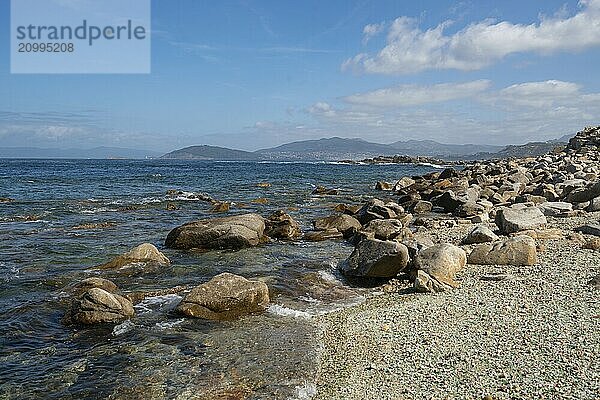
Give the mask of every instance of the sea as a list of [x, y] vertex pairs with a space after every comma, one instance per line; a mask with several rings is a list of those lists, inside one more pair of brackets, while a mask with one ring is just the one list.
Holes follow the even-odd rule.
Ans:
[[[317, 317], [364, 301], [366, 290], [348, 285], [338, 271], [338, 264], [352, 253], [352, 246], [343, 241], [305, 242], [274, 241], [263, 246], [235, 251], [188, 252], [166, 249], [163, 242], [171, 229], [188, 221], [254, 211], [266, 217], [281, 208], [294, 217], [305, 231], [310, 230], [314, 219], [332, 214], [335, 204], [354, 204], [384, 194], [373, 189], [377, 180], [394, 181], [401, 177], [428, 173], [438, 167], [429, 165], [256, 162], [222, 162], [167, 160], [0, 160], [0, 197], [15, 200], [0, 203], [0, 399], [310, 399], [316, 392], [319, 350]], [[62, 320], [70, 301], [69, 287], [82, 279], [97, 276], [113, 280], [122, 291], [145, 291], [197, 285], [224, 271], [267, 282], [271, 293], [271, 304], [266, 312], [226, 323], [186, 318], [173, 312], [181, 297], [175, 294], [150, 297], [135, 306], [136, 317], [123, 323], [88, 326], [65, 325]], [[150, 269], [127, 267], [112, 272], [92, 268], [144, 242], [153, 243], [171, 259], [171, 266]], [[230, 212], [214, 214], [210, 204], [197, 198], [196, 193], [203, 193], [215, 199], [232, 203]], [[338, 195], [322, 196], [310, 194], [317, 185], [338, 189]]]

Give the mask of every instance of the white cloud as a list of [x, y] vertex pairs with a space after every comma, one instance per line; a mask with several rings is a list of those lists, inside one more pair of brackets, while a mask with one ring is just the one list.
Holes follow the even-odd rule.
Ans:
[[391, 107], [413, 106], [430, 103], [441, 102], [457, 99], [471, 97], [488, 89], [492, 83], [488, 80], [479, 80], [463, 83], [445, 83], [427, 86], [409, 85], [402, 85], [394, 87], [381, 89], [365, 93], [356, 94], [343, 98], [344, 101], [351, 104], [386, 108]]
[[540, 54], [550, 54], [562, 51], [579, 51], [600, 45], [600, 0], [581, 0], [579, 4], [581, 8], [580, 12], [570, 17], [565, 17], [563, 12], [558, 12], [554, 17], [541, 17], [539, 22], [526, 25], [513, 23], [506, 21], [496, 22], [492, 20], [486, 20], [474, 23], [451, 35], [446, 35], [445, 31], [453, 22], [446, 21], [434, 28], [423, 31], [417, 26], [417, 20], [407, 17], [397, 18], [392, 24], [388, 32], [386, 46], [376, 55], [361, 53], [343, 63], [342, 68], [355, 70], [368, 73], [395, 74], [412, 73], [430, 69], [443, 69], [476, 70], [489, 65], [513, 53], [532, 52]]
[[382, 23], [376, 24], [369, 24], [364, 27], [363, 32], [363, 44], [367, 44], [369, 40], [378, 35], [385, 29], [385, 24], [383, 21]]

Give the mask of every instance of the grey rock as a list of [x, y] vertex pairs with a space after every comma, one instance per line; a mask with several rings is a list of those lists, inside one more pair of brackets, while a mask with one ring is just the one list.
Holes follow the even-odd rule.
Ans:
[[528, 236], [520, 235], [504, 241], [500, 241], [492, 243], [481, 244], [475, 247], [469, 256], [468, 261], [471, 264], [488, 265], [514, 265], [518, 266], [529, 265], [533, 265], [537, 263], [537, 251], [534, 239]]
[[80, 296], [73, 300], [70, 310], [65, 318], [65, 322], [70, 323], [90, 324], [105, 323], [114, 323], [121, 322], [134, 316], [134, 310], [131, 301], [122, 296], [107, 291], [98, 287], [94, 287], [86, 291]]
[[587, 234], [596, 236], [600, 236], [600, 222], [593, 222], [585, 225], [576, 229], [575, 230], [584, 234]]
[[495, 221], [501, 232], [505, 234], [513, 233], [525, 230], [536, 229], [546, 224], [547, 222], [546, 218], [539, 208], [535, 207], [531, 207], [521, 204], [516, 204], [510, 207], [501, 208], [496, 214]]
[[572, 213], [573, 209], [573, 204], [566, 202], [547, 202], [540, 205], [539, 204], [539, 208], [545, 216], [562, 217], [567, 217]]
[[409, 260], [409, 256], [407, 247], [396, 241], [387, 241], [371, 238], [367, 238], [362, 240], [358, 243], [350, 257], [341, 265], [341, 270], [345, 275], [359, 277], [382, 278], [391, 278], [396, 276], [407, 267]]
[[351, 236], [357, 231], [361, 229], [362, 225], [357, 219], [352, 216], [345, 214], [335, 214], [330, 216], [316, 220], [313, 224], [314, 229], [320, 231], [325, 231], [336, 230], [342, 234], [343, 236], [347, 238]]
[[257, 214], [245, 214], [227, 217], [201, 220], [188, 223], [172, 230], [168, 235], [165, 243], [167, 247], [178, 249], [238, 249], [246, 247], [256, 246], [265, 240], [264, 234], [265, 226], [264, 218]]
[[463, 244], [477, 244], [491, 242], [495, 241], [499, 239], [497, 235], [493, 231], [484, 225], [480, 225], [473, 228], [462, 241]]
[[119, 256], [116, 257], [109, 262], [99, 266], [96, 268], [105, 269], [118, 269], [130, 264], [137, 263], [162, 265], [163, 266], [170, 265], [170, 260], [153, 245], [149, 243], [144, 243]]

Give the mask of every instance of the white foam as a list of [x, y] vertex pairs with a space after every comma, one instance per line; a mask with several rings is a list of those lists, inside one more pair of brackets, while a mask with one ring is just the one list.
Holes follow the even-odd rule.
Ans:
[[184, 318], [172, 321], [159, 322], [155, 324], [155, 327], [159, 329], [160, 330], [167, 330], [179, 325], [184, 322], [186, 322]]
[[139, 314], [143, 314], [148, 313], [168, 307], [173, 306], [181, 301], [182, 297], [176, 294], [168, 294], [168, 295], [148, 297], [141, 302], [134, 306], [134, 307]]
[[135, 328], [135, 325], [129, 320], [126, 321], [116, 326], [113, 328], [112, 335], [114, 336], [118, 336], [128, 332]]
[[294, 398], [292, 399], [297, 400], [309, 400], [313, 398], [317, 393], [317, 389], [315, 384], [306, 382], [304, 385], [300, 386], [296, 386], [296, 393]]
[[307, 319], [312, 317], [310, 313], [303, 311], [296, 310], [276, 304], [273, 304], [268, 307], [267, 311], [273, 314], [286, 317], [301, 318], [307, 318]]

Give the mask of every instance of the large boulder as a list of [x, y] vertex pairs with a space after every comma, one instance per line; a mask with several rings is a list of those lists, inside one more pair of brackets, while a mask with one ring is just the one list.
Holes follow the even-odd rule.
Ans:
[[573, 210], [573, 204], [566, 202], [546, 202], [539, 205], [539, 208], [545, 216], [560, 217], [567, 217], [572, 214]]
[[188, 223], [174, 229], [168, 234], [165, 244], [168, 248], [183, 249], [239, 249], [258, 245], [265, 240], [264, 234], [265, 226], [264, 218], [257, 214], [252, 213], [227, 217], [201, 220]]
[[74, 299], [71, 305], [71, 308], [64, 320], [69, 323], [91, 324], [102, 323], [117, 323], [133, 317], [134, 311], [131, 301], [126, 298], [115, 293], [111, 293], [103, 289], [94, 287], [84, 292], [81, 296]]
[[267, 286], [264, 282], [252, 281], [240, 276], [229, 273], [223, 273], [214, 277], [209, 281], [192, 289], [183, 299], [176, 309], [179, 313], [187, 316], [212, 320], [231, 320], [243, 315], [263, 311], [269, 303], [269, 291]]
[[266, 226], [264, 233], [271, 238], [289, 240], [301, 236], [301, 228], [297, 221], [295, 221], [293, 217], [281, 210], [274, 212], [265, 222]]
[[501, 232], [505, 234], [513, 233], [525, 230], [529, 230], [538, 228], [546, 224], [547, 220], [543, 213], [536, 207], [523, 204], [516, 204], [510, 207], [501, 208], [496, 214], [495, 221]]
[[464, 250], [458, 247], [448, 243], [442, 243], [424, 249], [420, 251], [415, 262], [415, 267], [424, 272], [432, 278], [443, 284], [457, 288], [458, 284], [455, 280], [455, 274], [461, 271], [466, 264], [466, 254]]
[[369, 234], [373, 234], [376, 239], [385, 240], [391, 240], [400, 237], [407, 236], [405, 229], [401, 221], [394, 219], [377, 219], [371, 221], [363, 228], [362, 232]]
[[387, 241], [371, 238], [365, 238], [358, 243], [350, 257], [342, 264], [341, 269], [344, 274], [348, 276], [376, 278], [391, 278], [396, 276], [407, 267], [409, 260], [409, 256], [407, 247], [396, 241]]
[[330, 216], [316, 220], [313, 224], [315, 230], [320, 231], [327, 231], [336, 230], [342, 234], [343, 236], [347, 238], [353, 235], [356, 231], [360, 230], [362, 226], [360, 222], [355, 218], [349, 215], [345, 214], [335, 214]]
[[537, 254], [535, 240], [528, 236], [520, 235], [509, 239], [505, 241], [499, 241], [492, 243], [483, 244], [476, 246], [470, 254], [468, 260], [469, 264], [488, 265], [513, 265], [517, 266], [528, 265], [533, 265], [537, 263]]
[[483, 225], [478, 225], [472, 229], [462, 241], [463, 244], [478, 244], [482, 243], [491, 242], [498, 240], [498, 236], [489, 228]]
[[144, 243], [130, 250], [130, 251], [116, 257], [109, 262], [99, 266], [100, 269], [117, 269], [129, 264], [140, 263], [147, 264], [166, 265], [170, 265], [170, 260], [153, 245], [149, 243]]
[[109, 280], [103, 278], [97, 277], [91, 277], [85, 279], [70, 286], [68, 290], [71, 293], [76, 296], [79, 296], [93, 288], [99, 288], [104, 290], [110, 293], [117, 293], [118, 289], [117, 285], [113, 282]]
[[582, 203], [590, 201], [595, 198], [600, 196], [600, 181], [588, 184], [586, 187], [576, 189], [570, 192], [569, 193], [566, 198], [567, 201], [573, 203]]

